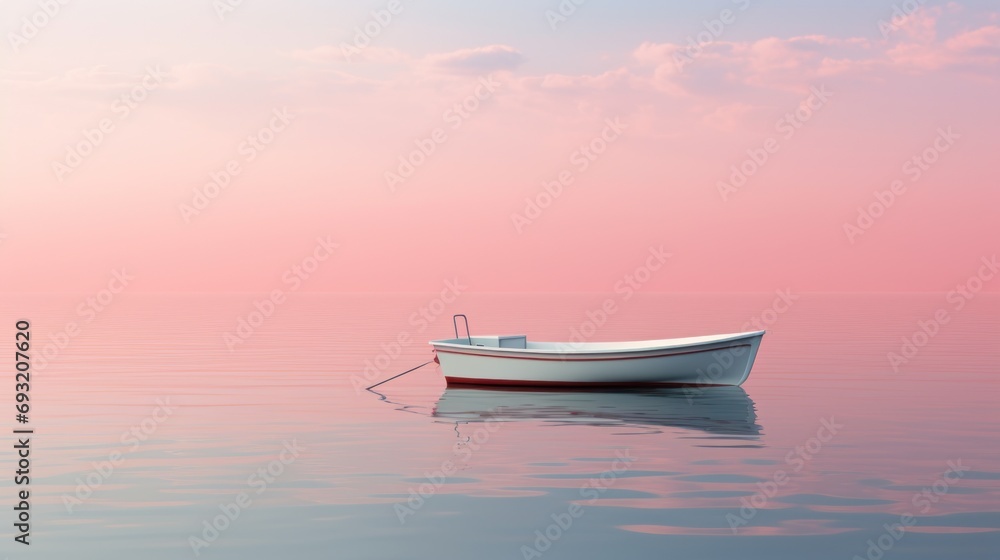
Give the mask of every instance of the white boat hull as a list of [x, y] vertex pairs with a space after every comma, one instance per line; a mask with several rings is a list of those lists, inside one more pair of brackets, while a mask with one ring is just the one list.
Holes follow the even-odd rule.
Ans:
[[[620, 387], [741, 385], [748, 377], [765, 331], [754, 332], [679, 339], [614, 343], [566, 343], [526, 342], [523, 337], [478, 337], [432, 341], [440, 367], [449, 386], [463, 385], [553, 387]], [[503, 347], [512, 340], [516, 342], [521, 346]]]

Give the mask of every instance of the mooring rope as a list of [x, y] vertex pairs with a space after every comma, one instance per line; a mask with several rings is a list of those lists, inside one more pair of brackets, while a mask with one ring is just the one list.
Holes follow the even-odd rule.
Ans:
[[366, 390], [370, 390], [378, 386], [416, 370], [429, 364], [433, 363], [434, 359], [404, 372], [366, 388]]

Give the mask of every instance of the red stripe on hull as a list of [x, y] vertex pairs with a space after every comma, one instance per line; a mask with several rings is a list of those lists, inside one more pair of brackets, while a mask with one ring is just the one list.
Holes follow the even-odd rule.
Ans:
[[668, 388], [726, 386], [728, 385], [666, 382], [572, 382], [550, 381], [506, 380], [451, 377], [445, 376], [446, 382], [449, 387], [469, 386], [504, 387], [536, 387], [559, 388], [653, 388], [657, 387]]

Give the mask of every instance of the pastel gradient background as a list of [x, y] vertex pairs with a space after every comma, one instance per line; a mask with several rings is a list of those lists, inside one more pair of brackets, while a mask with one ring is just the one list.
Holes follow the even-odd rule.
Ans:
[[[996, 0], [697, 1], [527, 0], [290, 0], [4, 0], [0, 16], [0, 349], [31, 321], [30, 390], [15, 386], [11, 354], [1, 398], [9, 427], [32, 427], [31, 555], [15, 542], [0, 546], [0, 557], [98, 559], [527, 558], [523, 551], [627, 450], [637, 458], [543, 558], [690, 558], [995, 560], [1000, 544], [1000, 459], [996, 453], [1000, 300], [997, 141], [1000, 122], [1000, 9]], [[524, 334], [531, 340], [644, 340], [764, 329], [768, 332], [746, 385], [695, 393], [511, 393], [447, 389], [426, 341], [451, 336], [454, 313], [469, 314], [472, 333]], [[274, 464], [282, 471], [231, 524], [220, 512], [250, 486], [248, 476]], [[407, 519], [397, 513], [443, 464], [459, 457], [461, 466]], [[932, 506], [914, 502], [954, 464], [967, 466]], [[0, 505], [13, 507], [13, 436], [8, 431]], [[782, 470], [795, 473], [750, 515], [743, 509]], [[880, 550], [884, 528], [911, 513], [918, 524]], [[471, 439], [499, 409], [508, 414], [487, 441]], [[19, 419], [11, 409], [17, 392], [30, 393], [30, 410]], [[142, 445], [124, 445], [123, 433], [148, 425]], [[291, 442], [303, 448], [293, 463], [274, 463]], [[100, 465], [123, 448], [124, 461], [109, 472]], [[843, 426], [833, 439], [818, 439], [828, 424]], [[408, 374], [366, 393], [365, 388], [406, 370]], [[156, 415], [163, 402], [174, 409], [162, 422]]]
[[[409, 2], [349, 61], [342, 50], [386, 3], [246, 0], [229, 12], [206, 0], [147, 3], [110, 0], [69, 3], [47, 18], [35, 1], [17, 0], [0, 6], [4, 43], [0, 72], [0, 287], [9, 292], [91, 292], [106, 285], [110, 272], [124, 267], [137, 278], [129, 291], [266, 292], [326, 235], [339, 244], [336, 255], [301, 287], [303, 291], [431, 291], [457, 276], [474, 291], [608, 291], [656, 246], [672, 254], [667, 273], [649, 280], [648, 291], [948, 291], [977, 271], [981, 258], [994, 255], [1000, 227], [996, 139], [1000, 124], [1000, 11], [992, 1], [924, 2], [901, 18], [890, 1], [585, 2], [553, 25], [558, 2]], [[390, 189], [385, 176], [438, 127], [448, 136], [406, 181]], [[575, 181], [520, 232], [511, 218], [565, 169]], [[198, 214], [186, 221], [180, 209], [234, 158], [242, 171]], [[721, 197], [718, 184], [772, 137], [779, 146], [735, 193]], [[571, 161], [572, 154], [600, 134], [609, 118], [626, 128], [583, 173]], [[860, 236], [844, 230], [897, 179], [907, 188]], [[248, 162], [239, 147], [284, 108], [295, 118]], [[445, 113], [488, 77], [501, 85], [455, 128]], [[53, 170], [105, 118], [115, 126], [68, 174]], [[904, 166], [950, 128], [958, 139], [915, 179]], [[126, 115], [115, 101], [141, 83], [149, 67], [164, 75]], [[789, 138], [778, 131], [778, 120], [799, 109], [809, 116]], [[724, 11], [731, 21], [697, 49], [687, 49]], [[833, 93], [818, 110], [803, 110], [814, 87]], [[46, 22], [31, 34], [23, 18]]]

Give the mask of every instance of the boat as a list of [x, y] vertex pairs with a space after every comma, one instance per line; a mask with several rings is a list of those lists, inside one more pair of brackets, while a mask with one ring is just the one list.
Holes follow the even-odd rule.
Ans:
[[[448, 386], [497, 386], [557, 388], [739, 386], [747, 380], [765, 331], [759, 331], [657, 340], [617, 342], [530, 342], [525, 335], [471, 336], [466, 315], [453, 315], [455, 338], [430, 341], [435, 353], [434, 361], [438, 363]], [[458, 318], [464, 319], [466, 337], [459, 337]]]
[[552, 425], [575, 426], [579, 425], [606, 426], [622, 425], [691, 430], [715, 436], [734, 436], [755, 439], [760, 435], [762, 427], [757, 423], [756, 405], [743, 388], [728, 386], [693, 393], [686, 389], [657, 388], [637, 390], [562, 390], [519, 388], [446, 387], [431, 411], [433, 418], [468, 423], [535, 421]]

